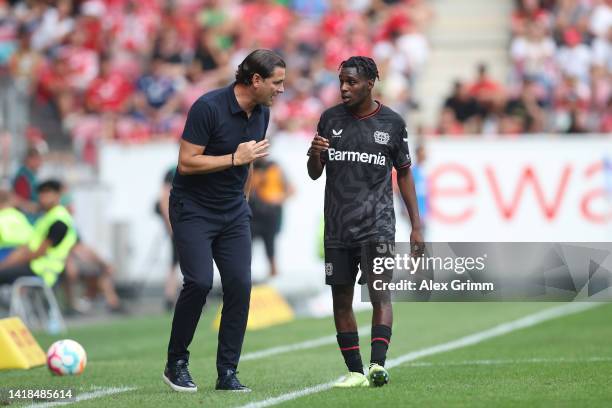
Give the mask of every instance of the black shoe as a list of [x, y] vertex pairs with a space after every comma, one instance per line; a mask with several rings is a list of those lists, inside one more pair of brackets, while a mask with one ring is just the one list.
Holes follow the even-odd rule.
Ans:
[[188, 361], [184, 360], [179, 360], [172, 363], [167, 363], [167, 364], [162, 377], [163, 381], [175, 391], [182, 392], [197, 392], [197, 387], [193, 381], [188, 369]]
[[236, 378], [237, 371], [231, 369], [227, 369], [225, 375], [218, 377], [215, 389], [218, 390], [223, 390], [241, 392], [251, 392], [251, 389], [241, 384], [237, 377]]

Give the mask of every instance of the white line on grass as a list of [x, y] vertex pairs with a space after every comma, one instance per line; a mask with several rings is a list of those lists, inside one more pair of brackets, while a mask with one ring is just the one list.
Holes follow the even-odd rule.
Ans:
[[111, 387], [109, 388], [100, 388], [94, 391], [85, 393], [77, 394], [74, 400], [70, 401], [59, 401], [39, 403], [35, 403], [26, 407], [27, 408], [37, 408], [58, 406], [65, 405], [73, 404], [73, 403], [97, 398], [129, 391], [137, 389], [133, 387]]
[[[386, 367], [392, 368], [416, 359], [461, 348], [476, 344], [492, 338], [504, 335], [514, 331], [530, 327], [552, 319], [584, 311], [601, 305], [597, 303], [570, 303], [560, 306], [551, 308], [508, 322], [500, 324], [492, 328], [479, 332], [451, 341], [405, 354], [394, 359], [388, 360]], [[254, 402], [242, 406], [239, 408], [261, 408], [275, 405], [302, 397], [307, 395], [314, 394], [330, 389], [337, 380], [323, 383], [310, 387]]]
[[[252, 352], [241, 355], [240, 362], [259, 359], [271, 356], [275, 356], [281, 354], [294, 351], [314, 348], [330, 344], [335, 344], [337, 340], [335, 335], [331, 335], [298, 343], [281, 346], [279, 346]], [[371, 326], [368, 325], [357, 328], [359, 332], [364, 332], [370, 330]]]
[[434, 367], [484, 365], [498, 365], [521, 364], [555, 363], [566, 364], [600, 362], [612, 362], [612, 357], [591, 357], [587, 358], [578, 358], [574, 359], [562, 358], [542, 358], [520, 359], [480, 360], [471, 360], [451, 362], [418, 362], [407, 364], [405, 366], [416, 367], [429, 367], [436, 366]]

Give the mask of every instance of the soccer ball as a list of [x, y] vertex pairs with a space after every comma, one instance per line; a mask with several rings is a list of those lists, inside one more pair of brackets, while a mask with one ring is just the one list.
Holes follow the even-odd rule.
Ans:
[[57, 341], [50, 346], [47, 353], [47, 365], [50, 371], [55, 375], [63, 376], [64, 375], [77, 375], [82, 373], [85, 368], [87, 361], [86, 353], [83, 347], [76, 341], [67, 339]]

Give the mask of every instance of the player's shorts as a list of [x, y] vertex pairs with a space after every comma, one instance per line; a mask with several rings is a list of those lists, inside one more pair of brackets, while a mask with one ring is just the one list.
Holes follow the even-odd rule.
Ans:
[[[372, 243], [372, 244], [348, 248], [325, 248], [325, 272], [327, 285], [354, 285], [356, 281], [362, 286], [368, 282], [373, 270], [373, 258], [380, 256], [386, 257], [393, 256], [393, 245]], [[390, 280], [392, 276], [392, 271], [386, 274], [386, 279]], [[359, 279], [357, 281], [357, 275], [359, 275]]]

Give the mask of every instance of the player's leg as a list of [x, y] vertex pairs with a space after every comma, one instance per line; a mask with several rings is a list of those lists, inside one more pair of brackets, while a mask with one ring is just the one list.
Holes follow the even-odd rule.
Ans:
[[189, 353], [188, 348], [192, 340], [205, 303], [206, 297], [212, 286], [213, 274], [212, 251], [211, 247], [213, 239], [218, 233], [221, 227], [215, 223], [215, 217], [207, 216], [206, 211], [191, 201], [170, 197], [170, 216], [184, 280], [175, 308], [168, 350], [168, 359], [163, 379], [175, 391], [196, 392], [197, 388], [190, 375], [188, 368]]
[[213, 257], [219, 269], [223, 291], [223, 307], [218, 338], [217, 361], [218, 380], [216, 386], [216, 390], [223, 390], [247, 392], [251, 390], [239, 382], [236, 375], [248, 318], [251, 288], [251, 242], [250, 221], [246, 212], [223, 230], [219, 237], [213, 242]]
[[387, 372], [384, 368], [388, 348], [390, 344], [393, 318], [392, 305], [389, 300], [372, 301], [373, 310], [371, 336], [371, 356], [368, 371], [368, 376], [371, 386], [381, 386], [389, 383], [389, 376]]
[[[362, 278], [360, 282], [367, 283], [368, 291], [373, 309], [371, 335], [371, 354], [370, 363], [368, 369], [368, 378], [371, 386], [381, 386], [389, 383], [389, 377], [388, 373], [384, 367], [387, 353], [391, 338], [393, 318], [393, 313], [390, 292], [387, 290], [375, 290], [372, 284], [374, 280], [382, 280], [386, 282], [390, 282], [392, 278], [392, 269], [381, 275], [374, 276], [373, 272], [371, 255], [365, 255], [372, 253], [372, 248], [366, 248], [366, 252], [362, 254]], [[393, 257], [393, 245], [376, 245], [376, 257], [381, 255], [381, 249], [389, 257]], [[369, 278], [363, 279], [364, 274]]]
[[363, 375], [363, 364], [361, 359], [357, 326], [352, 306], [354, 291], [355, 280], [357, 272], [357, 264], [350, 250], [345, 249], [325, 248], [326, 264], [326, 283], [330, 285], [332, 289], [334, 320], [337, 333], [337, 341], [349, 373], [346, 377], [333, 386], [341, 388], [368, 386], [367, 378]]

